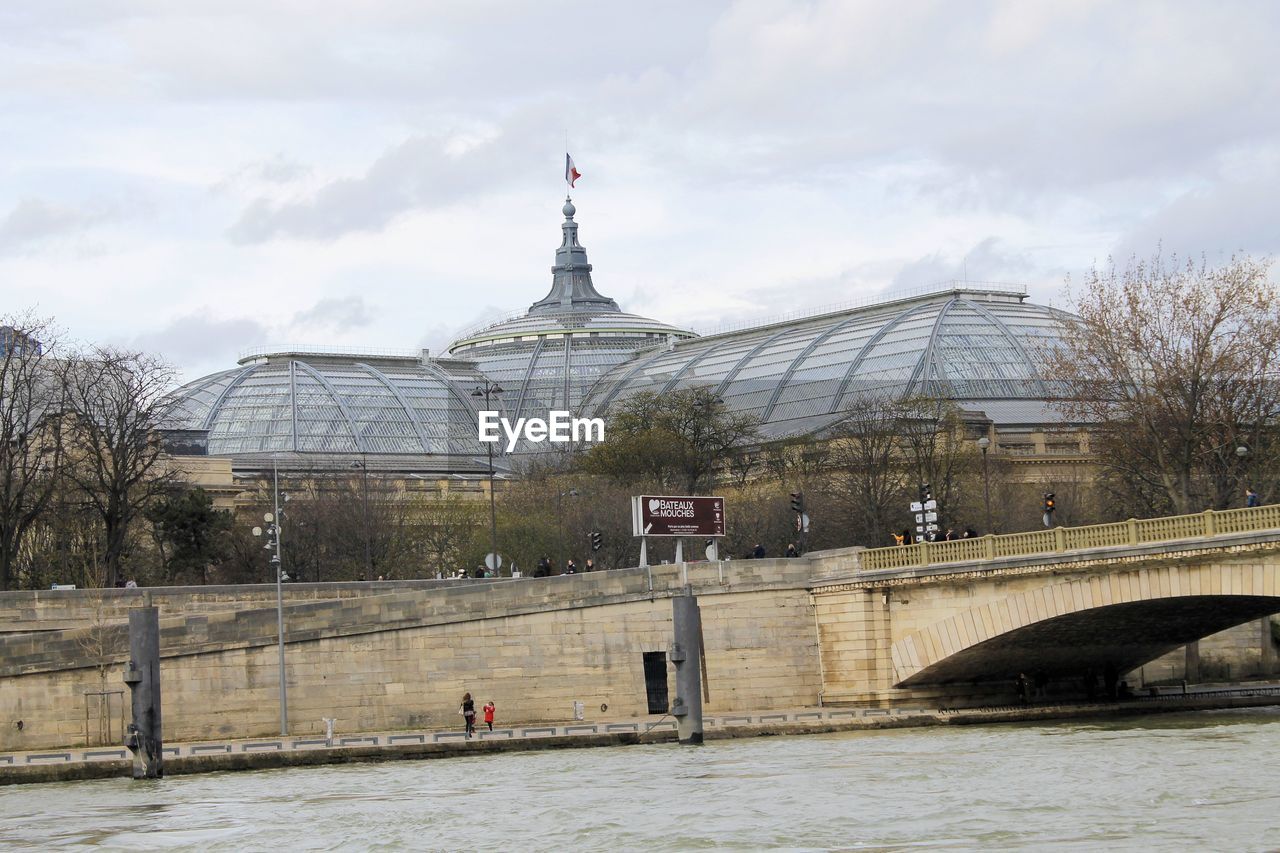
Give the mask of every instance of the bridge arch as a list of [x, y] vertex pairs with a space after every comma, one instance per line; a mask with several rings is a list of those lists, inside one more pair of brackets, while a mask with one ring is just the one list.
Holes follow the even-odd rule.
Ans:
[[1124, 673], [1181, 646], [1230, 627], [1280, 612], [1280, 563], [1259, 556], [1251, 560], [1194, 564], [1183, 562], [1124, 571], [1101, 572], [1067, 579], [1051, 577], [1042, 585], [971, 607], [913, 632], [892, 643], [890, 653], [896, 687], [1011, 679], [1020, 672], [1043, 671], [1052, 676], [1080, 675], [1089, 667], [1113, 666]]

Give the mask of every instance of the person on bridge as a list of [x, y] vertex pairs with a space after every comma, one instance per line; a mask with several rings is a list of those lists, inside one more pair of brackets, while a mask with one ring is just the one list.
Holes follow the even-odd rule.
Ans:
[[577, 568], [574, 560], [571, 558], [567, 560], [564, 571], [564, 574], [577, 574]]
[[1261, 505], [1259, 495], [1251, 488], [1246, 488], [1246, 507], [1257, 507]]
[[756, 559], [762, 559], [767, 555], [762, 544], [757, 543], [754, 548], [751, 556]]
[[596, 571], [597, 568], [594, 562], [593, 558], [588, 558], [585, 563], [584, 570], [586, 572], [591, 572]]

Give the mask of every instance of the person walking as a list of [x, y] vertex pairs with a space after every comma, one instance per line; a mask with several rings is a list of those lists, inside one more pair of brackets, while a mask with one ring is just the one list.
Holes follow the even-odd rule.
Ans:
[[484, 721], [487, 726], [489, 731], [493, 731], [493, 724], [496, 710], [496, 706], [491, 698], [483, 707]]
[[1256, 507], [1260, 506], [1260, 499], [1257, 493], [1251, 488], [1246, 488], [1246, 507]]
[[577, 574], [577, 568], [574, 560], [571, 558], [567, 560], [563, 574]]
[[584, 572], [591, 572], [596, 571], [596, 566], [594, 562], [593, 558], [587, 558], [584, 568]]
[[459, 709], [459, 713], [464, 716], [466, 733], [465, 736], [468, 740], [474, 735], [476, 713], [475, 704], [470, 693], [466, 692], [463, 697]]
[[786, 551], [786, 558], [794, 558], [799, 556], [797, 548], [794, 543], [788, 543]]
[[756, 559], [761, 559], [766, 556], [765, 547], [758, 542], [753, 549], [752, 557]]

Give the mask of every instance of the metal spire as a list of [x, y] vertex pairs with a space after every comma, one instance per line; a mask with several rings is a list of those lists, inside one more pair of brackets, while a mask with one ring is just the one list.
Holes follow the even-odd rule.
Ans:
[[552, 267], [553, 284], [547, 296], [530, 306], [529, 313], [558, 313], [574, 311], [596, 312], [620, 312], [620, 308], [614, 300], [600, 294], [595, 290], [591, 276], [592, 266], [588, 261], [586, 251], [578, 240], [578, 225], [574, 220], [576, 209], [570, 197], [566, 195], [566, 200], [562, 210], [566, 220], [562, 223], [562, 243], [556, 252], [556, 264]]

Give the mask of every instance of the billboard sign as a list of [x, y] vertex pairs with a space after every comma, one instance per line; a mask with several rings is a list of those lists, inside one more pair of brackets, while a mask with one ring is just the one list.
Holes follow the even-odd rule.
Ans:
[[725, 535], [724, 499], [720, 497], [698, 496], [646, 496], [632, 497], [633, 519], [633, 535], [638, 536], [664, 536], [668, 537], [691, 536], [720, 537]]

